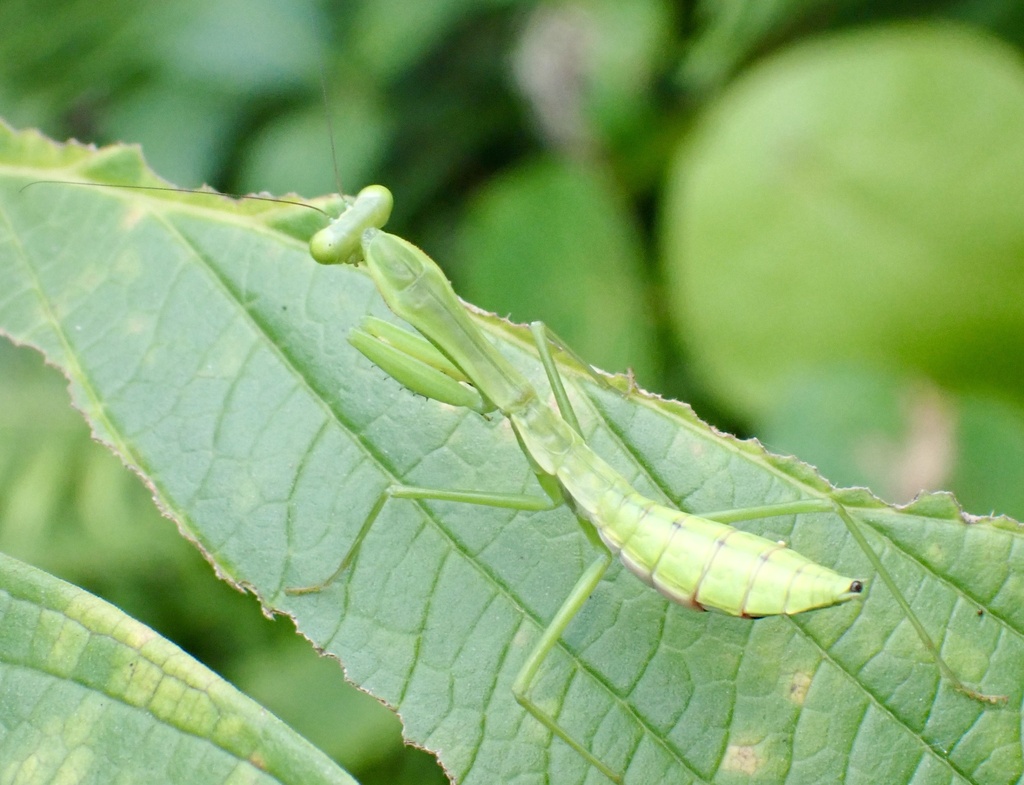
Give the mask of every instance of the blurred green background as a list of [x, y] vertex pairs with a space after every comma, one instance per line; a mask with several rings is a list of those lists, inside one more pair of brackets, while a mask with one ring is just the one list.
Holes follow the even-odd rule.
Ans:
[[[154, 170], [177, 185], [310, 196], [337, 191], [321, 88], [323, 71], [341, 181], [347, 192], [380, 181], [397, 196], [392, 230], [420, 244], [444, 265], [465, 299], [519, 321], [543, 318], [588, 360], [610, 371], [633, 370], [640, 386], [691, 402], [706, 420], [813, 463], [836, 484], [867, 485], [890, 502], [906, 502], [922, 489], [952, 490], [970, 512], [1024, 516], [1024, 9], [1018, 0], [917, 1], [807, 0], [662, 1], [380, 0], [180, 0], [172, 4], [117, 0], [5, 0], [0, 6], [0, 115], [13, 125], [99, 143], [140, 142]], [[100, 447], [68, 405], [62, 382], [36, 356], [3, 344], [0, 355], [0, 549], [85, 586], [163, 632], [288, 721], [369, 784], [444, 781], [429, 755], [400, 747], [397, 721], [366, 696], [338, 684], [336, 664], [318, 659], [284, 621], [267, 622], [253, 601], [218, 583], [203, 560], [154, 509], [143, 486]]]

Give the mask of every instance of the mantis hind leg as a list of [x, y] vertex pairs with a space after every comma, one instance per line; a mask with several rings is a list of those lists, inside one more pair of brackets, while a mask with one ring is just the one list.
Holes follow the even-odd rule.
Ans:
[[[531, 715], [611, 780], [621, 782], [622, 774], [615, 771], [591, 752], [584, 743], [573, 736], [559, 723], [556, 716], [539, 705], [531, 698], [530, 693], [543, 662], [560, 639], [563, 632], [601, 581], [613, 559], [611, 552], [598, 541], [601, 552], [583, 573], [549, 624], [542, 632], [540, 638], [525, 660], [513, 683], [512, 691], [515, 698]], [[593, 532], [592, 527], [584, 524], [584, 529]]]
[[939, 649], [877, 553], [871, 546], [857, 522], [846, 507], [837, 500], [829, 498], [807, 499], [754, 507], [719, 511], [705, 514], [701, 513], [701, 517], [729, 524], [745, 520], [785, 515], [820, 512], [832, 512], [840, 518], [858, 546], [864, 553], [914, 629], [921, 642], [934, 660], [942, 676], [959, 692], [978, 701], [991, 704], [999, 704], [1006, 701], [1006, 696], [991, 696], [968, 687], [956, 674], [941, 655]]

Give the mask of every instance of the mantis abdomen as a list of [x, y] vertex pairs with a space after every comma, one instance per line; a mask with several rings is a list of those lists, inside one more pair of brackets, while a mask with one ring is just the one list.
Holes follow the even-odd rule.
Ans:
[[510, 417], [528, 453], [544, 470], [557, 477], [578, 514], [591, 522], [606, 545], [634, 574], [673, 601], [694, 608], [750, 618], [803, 612], [848, 601], [862, 591], [861, 582], [845, 577], [805, 557], [778, 542], [660, 504], [642, 495], [618, 472], [597, 455], [567, 423], [534, 397]]
[[780, 543], [716, 522], [668, 508], [636, 495], [636, 499], [625, 499], [611, 526], [597, 526], [601, 538], [632, 572], [673, 601], [699, 609], [714, 610], [748, 618], [797, 613], [833, 605], [851, 599], [860, 592], [860, 584], [810, 560]]

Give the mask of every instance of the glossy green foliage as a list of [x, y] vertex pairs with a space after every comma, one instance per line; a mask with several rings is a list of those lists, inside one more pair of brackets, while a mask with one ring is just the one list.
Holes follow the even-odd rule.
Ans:
[[[7, 333], [44, 351], [70, 377], [72, 396], [99, 435], [150, 480], [161, 504], [228, 579], [251, 588], [267, 607], [292, 615], [303, 634], [345, 663], [349, 677], [400, 710], [409, 738], [434, 750], [457, 782], [490, 782], [522, 778], [576, 783], [599, 775], [525, 717], [508, 690], [519, 663], [590, 557], [588, 546], [565, 511], [523, 514], [446, 504], [393, 503], [375, 526], [350, 574], [320, 594], [291, 598], [284, 590], [329, 576], [383, 485], [398, 480], [427, 486], [519, 491], [534, 487], [528, 466], [505, 424], [412, 396], [360, 357], [344, 338], [365, 313], [388, 314], [359, 270], [317, 267], [298, 238], [310, 220], [301, 208], [203, 197], [50, 186], [17, 191], [26, 180], [123, 174], [133, 155], [55, 148], [31, 134], [5, 138], [2, 150], [3, 218], [0, 313]], [[986, 691], [1009, 696], [1006, 706], [987, 707], [951, 691], [844, 528], [823, 514], [771, 520], [751, 528], [870, 584], [864, 602], [795, 617], [753, 621], [690, 612], [663, 599], [617, 567], [566, 632], [536, 690], [559, 706], [562, 723], [627, 769], [626, 781], [872, 781], [878, 749], [885, 749], [892, 780], [1013, 782], [1021, 767], [1021, 670], [1024, 666], [1020, 526], [1006, 519], [966, 522], [949, 496], [927, 496], [905, 511], [887, 507], [863, 493], [849, 492], [843, 500], [869, 528], [870, 539], [959, 674]], [[601, 390], [574, 367], [563, 368], [590, 443], [645, 491], [700, 511], [780, 501], [827, 488], [808, 467], [712, 431], [681, 404]], [[524, 331], [492, 318], [479, 318], [517, 364], [541, 385], [543, 376]]]

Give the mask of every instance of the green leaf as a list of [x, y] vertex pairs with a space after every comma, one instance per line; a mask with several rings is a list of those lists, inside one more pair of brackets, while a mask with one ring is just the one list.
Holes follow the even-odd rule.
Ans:
[[[436, 752], [456, 782], [600, 782], [604, 778], [518, 707], [509, 690], [516, 671], [593, 554], [568, 510], [528, 514], [445, 503], [391, 502], [372, 529], [352, 570], [318, 595], [289, 596], [284, 589], [317, 583], [334, 571], [374, 501], [389, 482], [510, 492], [538, 490], [507, 423], [414, 397], [352, 350], [345, 336], [368, 313], [389, 316], [369, 281], [358, 269], [316, 267], [299, 240], [306, 220], [298, 208], [197, 196], [41, 185], [17, 192], [27, 180], [124, 176], [150, 182], [133, 152], [57, 147], [29, 133], [0, 141], [0, 326], [17, 341], [35, 346], [70, 377], [73, 400], [101, 437], [150, 482], [159, 503], [227, 579], [255, 593], [267, 609], [291, 615], [304, 636], [344, 663], [348, 677], [400, 711], [409, 739]], [[949, 495], [928, 495], [906, 509], [888, 508], [864, 491], [841, 494], [955, 671], [985, 692], [1009, 696], [1005, 706], [982, 705], [952, 689], [835, 515], [767, 519], [747, 527], [869, 584], [864, 601], [794, 617], [753, 621], [687, 610], [667, 602], [617, 565], [593, 594], [545, 665], [533, 697], [558, 709], [561, 722], [613, 767], [627, 769], [625, 782], [875, 782], [883, 760], [887, 782], [1016, 782], [1022, 765], [1021, 722], [1024, 658], [1024, 533], [1015, 521], [966, 518]], [[643, 492], [700, 512], [826, 495], [829, 487], [810, 467], [713, 431], [683, 405], [638, 392], [625, 396], [600, 388], [568, 364], [564, 371], [590, 443]], [[543, 376], [523, 329], [481, 313], [478, 320], [540, 386]]]
[[854, 364], [915, 371], [953, 390], [997, 389], [1021, 401], [1024, 313], [1019, 296], [1024, 287], [1024, 177], [1024, 68], [1017, 50], [969, 29], [943, 25], [867, 28], [794, 46], [752, 68], [715, 103], [680, 150], [665, 209], [666, 261], [678, 334], [699, 358], [716, 393], [746, 416], [762, 417], [778, 402], [793, 376], [826, 364]]
[[0, 553], [0, 781], [7, 783], [71, 782], [130, 782], [200, 784], [209, 783], [355, 783], [353, 779], [288, 727], [168, 641], [95, 596]]

